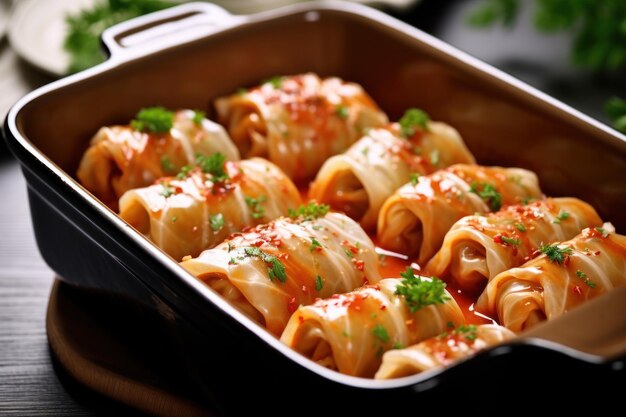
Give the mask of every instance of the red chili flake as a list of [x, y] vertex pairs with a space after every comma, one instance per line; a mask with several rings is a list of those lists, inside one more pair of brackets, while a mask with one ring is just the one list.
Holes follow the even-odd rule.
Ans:
[[564, 260], [564, 264], [565, 266], [569, 266], [570, 262], [570, 256], [568, 256], [570, 255], [566, 256]]
[[386, 305], [381, 305], [380, 308], [380, 310], [386, 310]]
[[293, 297], [289, 300], [287, 307], [289, 312], [292, 313], [296, 310], [298, 306], [296, 304], [296, 299], [297, 298]]
[[353, 258], [352, 261], [354, 265], [357, 270], [362, 271], [364, 270], [364, 261], [362, 260], [358, 260]]
[[252, 246], [261, 247], [265, 242], [265, 241], [261, 239], [258, 239], [251, 243]]
[[304, 317], [300, 315], [299, 314], [298, 319], [298, 320], [301, 325], [304, 321]]
[[601, 254], [601, 252], [602, 251], [598, 250], [594, 252], [594, 255], [597, 256]]
[[579, 295], [580, 296], [582, 296], [582, 291], [580, 287], [576, 285], [572, 288], [573, 292]]
[[504, 244], [504, 242], [502, 240], [502, 234], [498, 234], [494, 236], [493, 241], [498, 244]]

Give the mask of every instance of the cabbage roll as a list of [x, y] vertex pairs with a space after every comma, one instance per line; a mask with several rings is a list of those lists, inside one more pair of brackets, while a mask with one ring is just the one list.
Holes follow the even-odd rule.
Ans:
[[602, 227], [588, 228], [572, 239], [563, 243], [545, 244], [540, 249], [540, 255], [521, 266], [500, 273], [491, 280], [479, 298], [477, 304], [477, 309], [493, 317], [497, 316], [501, 324], [517, 333], [545, 320], [552, 320], [590, 299], [594, 298], [626, 283], [626, 237], [615, 233], [609, 224]]
[[478, 295], [489, 280], [501, 272], [520, 265], [529, 260], [534, 252], [544, 243], [571, 239], [587, 227], [601, 226], [602, 222], [595, 209], [588, 204], [576, 198], [550, 198], [525, 205], [513, 205], [494, 213], [464, 217], [455, 223], [445, 237], [442, 248], [427, 264], [423, 272], [445, 278], [449, 282], [455, 282], [455, 287]]
[[127, 191], [120, 200], [120, 216], [146, 236], [167, 253], [179, 261], [186, 255], [197, 256], [202, 250], [210, 248], [225, 240], [229, 235], [246, 227], [268, 222], [288, 213], [288, 209], [295, 209], [301, 204], [299, 191], [287, 176], [271, 162], [261, 158], [252, 158], [248, 160], [225, 162], [223, 156], [219, 153], [207, 158], [201, 158], [202, 166], [188, 167], [177, 176], [163, 178], [151, 186]]
[[282, 332], [289, 318], [299, 305], [311, 304], [318, 298], [325, 298], [337, 293], [347, 292], [367, 283], [379, 282], [378, 259], [373, 243], [357, 223], [341, 213], [328, 212], [328, 206], [311, 204], [291, 211], [290, 215], [233, 235], [214, 248], [202, 252], [198, 257], [184, 260], [181, 265], [236, 306], [277, 336]]
[[407, 348], [390, 350], [383, 355], [381, 366], [375, 375], [375, 379], [388, 379], [402, 377], [420, 373], [427, 370], [450, 365], [454, 362], [473, 355], [480, 351], [514, 338], [515, 334], [506, 328], [495, 324], [487, 324], [485, 325], [465, 325], [431, 338]]
[[194, 161], [197, 154], [210, 155], [218, 152], [224, 154], [228, 160], [239, 160], [239, 152], [227, 134], [223, 127], [203, 117], [203, 113], [191, 110], [183, 110], [171, 112], [162, 108], [149, 108], [141, 110], [129, 126], [120, 126], [102, 127], [91, 140], [90, 145], [82, 157], [77, 173], [77, 177], [84, 187], [112, 209], [117, 211], [119, 198], [128, 190], [150, 185], [159, 178], [176, 174], [180, 168]]
[[[324, 366], [348, 375], [363, 377], [373, 377], [380, 365], [384, 353], [391, 349], [411, 345], [444, 332], [447, 328], [462, 325], [465, 319], [458, 305], [446, 290], [443, 281], [416, 276], [411, 273], [409, 277], [384, 279], [375, 285], [368, 285], [346, 294], [338, 294], [326, 299], [318, 300], [314, 304], [301, 307], [294, 313], [281, 337], [281, 341], [312, 360]], [[430, 300], [424, 294], [433, 296]], [[423, 290], [415, 290], [419, 286]]]
[[[379, 210], [386, 199], [399, 187], [421, 175], [430, 174], [438, 169], [459, 163], [475, 163], [474, 159], [456, 130], [445, 123], [429, 121], [428, 116], [416, 109], [410, 109], [399, 122], [384, 128], [373, 128], [363, 137], [342, 154], [331, 157], [324, 163], [311, 187], [309, 196], [318, 201], [328, 204], [334, 209], [345, 212], [349, 216], [357, 221], [367, 230], [375, 228]], [[423, 115], [421, 120], [411, 121], [411, 115]]]
[[418, 258], [417, 262], [422, 266], [439, 250], [446, 234], [456, 221], [467, 215], [497, 211], [504, 205], [517, 204], [541, 197], [537, 176], [533, 172], [518, 168], [484, 167], [475, 165], [457, 164], [429, 175], [420, 177], [415, 183], [405, 184], [387, 199], [380, 210], [377, 227], [379, 245], [384, 248]]
[[225, 126], [244, 157], [258, 156], [267, 158], [279, 166], [289, 177], [298, 182], [311, 180], [327, 158], [344, 151], [361, 137], [365, 128], [383, 126], [388, 122], [387, 117], [360, 86], [334, 77], [322, 79], [314, 74], [308, 73], [294, 76], [276, 77], [256, 87], [216, 100], [215, 104], [219, 121]]

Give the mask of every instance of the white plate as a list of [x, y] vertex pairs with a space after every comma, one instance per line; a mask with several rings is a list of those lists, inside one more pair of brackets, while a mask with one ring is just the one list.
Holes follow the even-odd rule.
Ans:
[[[18, 0], [15, 5], [8, 27], [8, 35], [11, 46], [21, 58], [50, 74], [56, 76], [66, 75], [70, 62], [70, 55], [62, 48], [67, 32], [65, 19], [68, 14], [74, 14], [83, 9], [89, 8], [98, 0]], [[223, 7], [230, 12], [236, 14], [247, 14], [295, 3], [303, 0], [214, 0], [213, 2]], [[386, 4], [393, 7], [400, 8], [406, 7], [416, 2], [416, 0], [351, 0], [355, 2], [374, 5]], [[9, 2], [6, 0], [0, 0], [0, 5]], [[2, 25], [0, 16], [0, 30]]]
[[11, 46], [23, 59], [53, 75], [60, 76], [65, 75], [70, 62], [70, 55], [62, 48], [67, 31], [65, 17], [70, 13], [75, 13], [82, 9], [91, 7], [95, 0], [20, 0], [15, 5], [8, 29], [8, 35]]

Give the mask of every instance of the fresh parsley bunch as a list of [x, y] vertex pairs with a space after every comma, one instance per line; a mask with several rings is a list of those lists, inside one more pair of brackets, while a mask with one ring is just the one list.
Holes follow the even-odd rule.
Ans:
[[170, 7], [180, 3], [180, 1], [156, 0], [98, 0], [91, 9], [83, 10], [74, 15], [67, 15], [66, 22], [68, 30], [63, 48], [71, 54], [71, 61], [67, 72], [72, 73], [86, 69], [103, 61], [105, 57], [100, 44], [100, 36], [105, 29], [115, 24], [149, 13]]

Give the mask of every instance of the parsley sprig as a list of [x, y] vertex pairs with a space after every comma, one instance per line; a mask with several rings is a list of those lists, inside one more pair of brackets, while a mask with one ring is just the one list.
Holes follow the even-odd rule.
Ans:
[[243, 196], [246, 203], [252, 210], [251, 216], [255, 219], [259, 219], [265, 215], [265, 208], [262, 204], [266, 201], [266, 195], [261, 195], [255, 198], [248, 196]]
[[571, 247], [559, 247], [556, 243], [551, 245], [549, 244], [542, 245], [539, 249], [540, 252], [546, 255], [549, 260], [554, 263], [561, 265], [565, 260], [567, 256], [572, 255], [573, 251]]
[[470, 191], [476, 194], [484, 200], [488, 205], [493, 212], [500, 210], [502, 203], [502, 196], [493, 185], [485, 182], [480, 183], [473, 181], [470, 186]]
[[409, 108], [398, 122], [401, 128], [401, 132], [404, 137], [411, 137], [416, 133], [415, 128], [418, 127], [424, 130], [428, 131], [428, 123], [430, 119], [429, 115], [422, 110], [415, 108]]
[[445, 292], [446, 284], [440, 279], [433, 277], [429, 280], [415, 275], [412, 267], [407, 267], [406, 271], [399, 274], [403, 279], [400, 284], [396, 287], [395, 294], [404, 297], [411, 313], [414, 313], [420, 309], [429, 305], [438, 304], [442, 304], [450, 299]]
[[228, 174], [224, 170], [224, 163], [226, 159], [225, 155], [218, 152], [211, 155], [206, 155], [199, 153], [196, 154], [196, 158], [195, 162], [198, 167], [200, 167], [203, 172], [212, 175], [213, 182], [223, 182], [229, 178]]
[[158, 106], [156, 107], [150, 107], [141, 109], [130, 123], [131, 127], [139, 131], [145, 131], [147, 130], [156, 133], [164, 133], [169, 131], [173, 127], [174, 113], [162, 107]]
[[325, 204], [320, 204], [313, 202], [306, 205], [302, 205], [297, 209], [288, 208], [288, 216], [293, 219], [302, 219], [303, 221], [312, 220], [325, 216], [330, 210], [330, 206]]
[[285, 267], [281, 261], [276, 256], [268, 254], [257, 247], [251, 246], [249, 247], [243, 247], [235, 249], [230, 253], [237, 252], [231, 257], [230, 264], [236, 264], [238, 260], [242, 260], [248, 257], [255, 257], [261, 259], [266, 264], [269, 278], [272, 282], [276, 279], [283, 283], [286, 282], [286, 272]]

